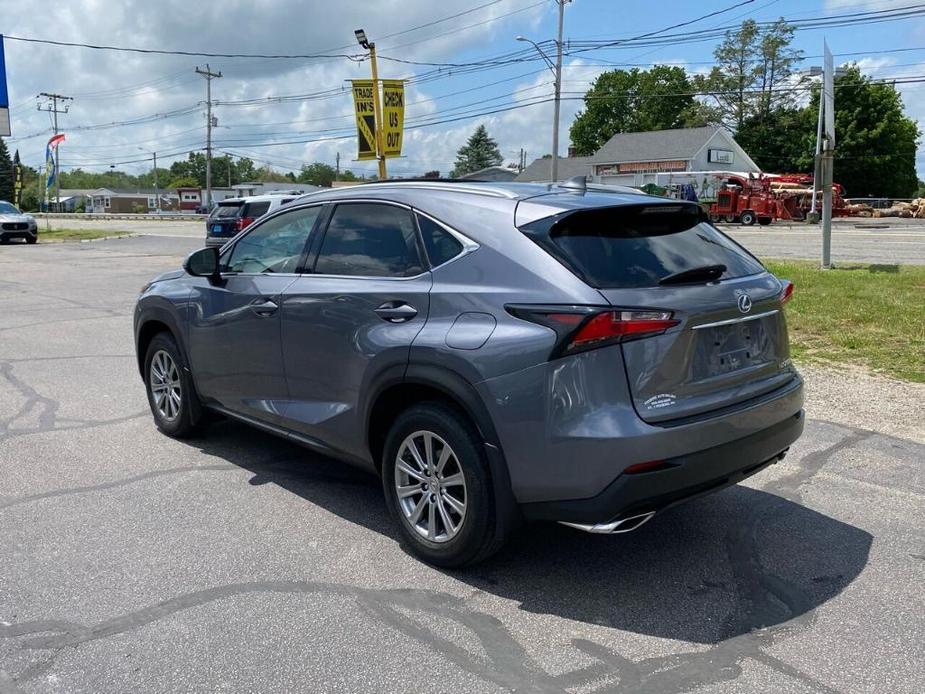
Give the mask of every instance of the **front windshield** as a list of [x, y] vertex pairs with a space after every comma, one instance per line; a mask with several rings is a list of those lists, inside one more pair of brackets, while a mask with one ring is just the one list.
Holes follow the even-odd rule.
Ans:
[[0, 201], [0, 214], [20, 214], [20, 211], [16, 207], [9, 203], [4, 201]]

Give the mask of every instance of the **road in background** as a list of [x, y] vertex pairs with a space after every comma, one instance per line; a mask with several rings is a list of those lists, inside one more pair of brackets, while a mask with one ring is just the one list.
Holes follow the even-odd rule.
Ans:
[[[883, 264], [925, 264], [925, 224], [922, 220], [891, 219], [887, 220], [843, 220], [833, 225], [833, 259], [837, 262], [861, 262]], [[786, 258], [818, 260], [821, 253], [821, 233], [819, 227], [781, 224], [767, 227], [743, 227], [739, 225], [718, 225], [760, 258]], [[205, 221], [149, 220], [55, 218], [50, 221], [53, 227], [80, 229], [109, 229], [150, 236], [169, 236], [205, 240]], [[887, 228], [856, 228], [862, 226], [886, 226]]]
[[232, 422], [218, 422], [201, 437], [178, 441], [159, 434], [151, 420], [133, 349], [132, 311], [139, 289], [153, 274], [176, 267], [197, 239], [146, 236], [90, 243], [5, 246], [0, 253], [0, 637], [0, 692], [326, 691], [557, 692], [921, 692], [925, 687], [925, 613], [924, 444], [875, 432], [882, 415], [862, 429], [834, 423], [824, 406], [810, 413], [806, 431], [785, 460], [742, 484], [666, 512], [628, 535], [594, 536], [557, 525], [534, 525], [519, 533], [497, 557], [468, 571], [440, 571], [405, 554], [388, 517], [378, 481], [284, 441]]

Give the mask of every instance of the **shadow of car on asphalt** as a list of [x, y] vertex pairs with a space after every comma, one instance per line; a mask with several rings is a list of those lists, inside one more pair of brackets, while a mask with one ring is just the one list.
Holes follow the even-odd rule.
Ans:
[[[498, 555], [475, 567], [443, 572], [478, 589], [519, 603], [523, 610], [657, 637], [711, 644], [762, 628], [782, 624], [811, 612], [843, 591], [865, 568], [873, 538], [867, 532], [771, 493], [739, 485], [665, 511], [634, 532], [617, 535], [593, 535], [552, 523], [530, 524], [520, 529]], [[399, 541], [399, 534], [387, 512], [378, 478], [278, 438], [233, 422], [218, 422], [202, 437], [189, 443], [254, 473], [250, 485], [274, 484], [338, 516]]]

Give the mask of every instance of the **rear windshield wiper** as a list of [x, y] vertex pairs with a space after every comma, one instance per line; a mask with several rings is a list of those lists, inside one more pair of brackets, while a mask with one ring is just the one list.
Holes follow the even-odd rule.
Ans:
[[714, 264], [693, 268], [668, 275], [660, 279], [658, 285], [664, 285], [707, 282], [714, 281], [720, 278], [727, 268], [724, 264]]

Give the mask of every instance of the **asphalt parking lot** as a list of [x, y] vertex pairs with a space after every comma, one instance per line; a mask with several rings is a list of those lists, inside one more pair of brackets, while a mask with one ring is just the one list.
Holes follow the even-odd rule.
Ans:
[[440, 571], [422, 564], [403, 551], [389, 521], [377, 481], [283, 441], [230, 422], [217, 423], [201, 438], [175, 442], [153, 427], [133, 352], [131, 314], [138, 289], [155, 273], [178, 266], [184, 254], [200, 245], [199, 236], [148, 236], [90, 243], [21, 245], [0, 248], [0, 693], [218, 691], [437, 692], [921, 692], [925, 683], [925, 444], [862, 428], [833, 423], [822, 407], [810, 412], [806, 433], [783, 462], [730, 489], [666, 512], [632, 534], [596, 537], [555, 525], [528, 526], [498, 556], [469, 571]]

